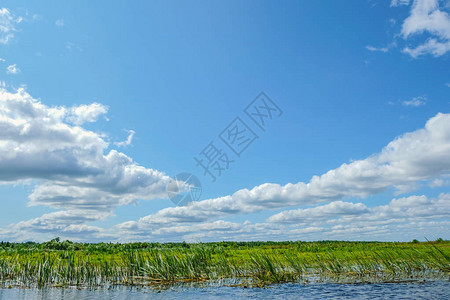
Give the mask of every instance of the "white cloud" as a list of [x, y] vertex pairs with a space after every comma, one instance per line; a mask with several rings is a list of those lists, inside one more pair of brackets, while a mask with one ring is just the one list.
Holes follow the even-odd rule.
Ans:
[[275, 215], [271, 216], [268, 220], [269, 222], [280, 223], [304, 223], [308, 221], [320, 219], [328, 219], [331, 217], [336, 217], [344, 215], [364, 214], [364, 213], [368, 212], [368, 208], [364, 204], [360, 203], [355, 204], [349, 202], [335, 201], [323, 206], [319, 206], [312, 208], [285, 211]]
[[83, 49], [78, 45], [74, 43], [70, 42], [66, 42], [66, 49], [70, 51], [74, 50], [83, 51]]
[[70, 108], [67, 120], [72, 123], [77, 125], [81, 125], [88, 122], [96, 122], [99, 116], [107, 113], [109, 108], [103, 104], [97, 103], [93, 103], [89, 105], [82, 105]]
[[[89, 216], [97, 220], [111, 214], [115, 207], [134, 202], [138, 199], [148, 200], [158, 198], [166, 198], [166, 185], [172, 180], [162, 172], [140, 166], [129, 157], [115, 150], [107, 152], [108, 144], [99, 134], [80, 127], [82, 123], [95, 121], [100, 114], [106, 112], [106, 107], [97, 103], [74, 107], [49, 107], [34, 99], [22, 89], [13, 94], [1, 88], [0, 93], [0, 184], [10, 184], [30, 180], [37, 184], [29, 196], [30, 205], [42, 205], [65, 211], [37, 218], [34, 222], [46, 221], [46, 226], [57, 219], [67, 215], [85, 220], [80, 216]], [[69, 119], [76, 124], [75, 126], [65, 122]]]
[[438, 187], [446, 186], [450, 186], [450, 180], [444, 177], [442, 178], [437, 178], [433, 180], [429, 183], [429, 186], [433, 188]]
[[391, 7], [395, 7], [405, 5], [409, 5], [410, 1], [411, 0], [392, 0], [390, 5]]
[[[430, 187], [443, 185], [436, 179], [445, 179], [450, 173], [450, 114], [439, 114], [427, 121], [424, 128], [403, 135], [390, 142], [381, 152], [364, 159], [345, 164], [320, 176], [313, 176], [310, 181], [283, 185], [267, 183], [251, 189], [240, 190], [231, 195], [192, 203], [183, 207], [169, 207], [135, 221], [124, 222], [106, 230], [87, 223], [112, 217], [115, 208], [141, 199], [165, 198], [165, 188], [170, 179], [162, 173], [138, 165], [129, 157], [115, 150], [106, 151], [109, 145], [99, 134], [66, 122], [78, 109], [67, 107], [49, 107], [34, 99], [23, 90], [13, 93], [2, 90], [0, 94], [0, 183], [8, 184], [31, 180], [36, 184], [29, 197], [31, 205], [43, 205], [58, 210], [34, 219], [17, 223], [0, 230], [0, 237], [15, 240], [44, 240], [56, 235], [66, 238], [88, 240], [119, 240], [123, 241], [140, 240], [176, 241], [221, 240], [235, 239], [244, 240], [328, 239], [389, 239], [431, 237], [437, 233], [448, 232], [449, 194], [442, 194], [436, 199], [419, 196], [394, 199], [387, 205], [369, 207], [362, 203], [351, 203], [340, 200], [347, 197], [367, 197], [394, 187], [404, 191], [425, 181]], [[281, 209], [305, 205], [316, 206], [278, 213], [262, 223], [234, 223], [222, 219], [233, 214], [256, 214], [262, 210]], [[93, 109], [82, 109], [83, 113]]]
[[15, 18], [7, 8], [1, 8], [0, 11], [0, 44], [7, 44], [14, 36], [14, 32], [16, 31], [15, 24], [21, 23], [22, 19], [21, 17]]
[[74, 211], [61, 211], [45, 214], [40, 217], [25, 221], [20, 222], [9, 226], [3, 230], [3, 232], [0, 231], [0, 236], [4, 236], [14, 240], [41, 240], [48, 240], [49, 235], [52, 236], [58, 235], [66, 239], [77, 240], [81, 240], [85, 237], [95, 238], [106, 234], [103, 228], [86, 225], [83, 223], [99, 220], [103, 220], [110, 216], [110, 214], [106, 213], [82, 210]]
[[[425, 236], [431, 239], [439, 237], [447, 238], [450, 227], [450, 194], [443, 193], [436, 198], [429, 198], [423, 195], [392, 199], [389, 204], [372, 207], [367, 207], [363, 204], [338, 201], [328, 204], [311, 208], [285, 211], [270, 217], [267, 222], [259, 223], [252, 223], [248, 221], [240, 223], [221, 220], [198, 223], [168, 223], [154, 228], [140, 228], [124, 224], [108, 229], [83, 224], [100, 218], [99, 217], [82, 211], [62, 211], [46, 214], [41, 217], [15, 224], [0, 230], [0, 236], [15, 240], [45, 240], [52, 236], [58, 235], [63, 238], [93, 241], [105, 240], [126, 241], [150, 240], [163, 242], [168, 241], [189, 241], [193, 242], [227, 240], [310, 240], [333, 239], [360, 240], [410, 240], [414, 238], [421, 239]], [[106, 214], [100, 217], [104, 219], [110, 216]]]
[[450, 83], [448, 83], [444, 84], [448, 87], [450, 87]]
[[427, 54], [431, 54], [436, 57], [441, 56], [450, 51], [450, 15], [445, 11], [440, 9], [438, 0], [415, 0], [412, 6], [410, 15], [404, 20], [401, 32], [402, 36], [406, 39], [413, 35], [422, 34], [426, 32], [433, 36], [432, 38], [428, 38], [424, 43], [413, 48], [407, 47], [403, 48], [403, 52], [408, 54], [414, 58]]
[[16, 74], [20, 73], [20, 69], [15, 65], [17, 64], [11, 64], [13, 65], [9, 65], [6, 69], [6, 73], [9, 74]]
[[342, 223], [362, 221], [375, 225], [383, 224], [387, 221], [396, 220], [404, 218], [446, 218], [450, 216], [450, 194], [440, 194], [437, 199], [430, 199], [424, 195], [418, 196], [411, 196], [391, 200], [390, 204], [369, 208], [361, 203], [354, 203], [338, 201], [325, 205], [312, 208], [292, 210], [284, 211], [270, 217], [268, 221], [274, 223], [301, 223], [326, 220], [329, 224], [331, 219], [335, 219], [340, 220], [331, 223]]
[[435, 39], [428, 39], [424, 44], [420, 45], [415, 48], [412, 49], [408, 47], [403, 48], [403, 52], [410, 55], [411, 57], [416, 58], [423, 55], [427, 54], [431, 54], [435, 57], [437, 57], [441, 56], [447, 52], [450, 51], [450, 41], [443, 43], [444, 42], [439, 42]]
[[427, 121], [425, 128], [409, 133], [404, 134], [388, 144], [382, 151], [363, 160], [359, 160], [343, 165], [320, 176], [313, 176], [308, 183], [300, 182], [295, 184], [289, 183], [283, 186], [278, 184], [266, 183], [249, 190], [243, 189], [236, 192], [232, 195], [195, 202], [183, 207], [172, 207], [163, 209], [154, 214], [142, 218], [136, 222], [131, 221], [123, 225], [129, 228], [153, 228], [162, 224], [190, 222], [203, 222], [214, 218], [218, 218], [233, 214], [243, 214], [252, 213], [268, 209], [277, 209], [285, 207], [301, 205], [308, 205], [338, 200], [347, 197], [365, 197], [385, 191], [389, 188], [395, 187], [400, 190], [410, 189], [417, 182], [429, 180], [442, 174], [450, 173], [450, 114], [439, 114]]
[[115, 228], [116, 236], [120, 236], [123, 241], [137, 240], [182, 241], [255, 240], [314, 240], [343, 238], [349, 240], [411, 240], [415, 238], [421, 239], [425, 236], [432, 238], [442, 237], [450, 228], [450, 194], [443, 193], [436, 198], [429, 198], [423, 195], [400, 198], [391, 200], [389, 204], [367, 208], [365, 204], [338, 201], [328, 204], [311, 208], [286, 211], [276, 214], [263, 223], [253, 223], [246, 221], [242, 223], [238, 223], [221, 220], [194, 224], [188, 223], [171, 223], [163, 224], [159, 227], [140, 228], [132, 224], [121, 224]]
[[45, 18], [41, 15], [37, 14], [33, 14], [31, 19], [33, 22], [38, 21], [40, 21], [44, 19]]
[[131, 130], [127, 130], [127, 131], [129, 134], [127, 138], [127, 140], [120, 142], [116, 142], [115, 145], [119, 147], [123, 147], [130, 146], [132, 142], [133, 138], [135, 134], [135, 131]]
[[419, 107], [420, 106], [426, 105], [426, 104], [428, 100], [426, 97], [422, 96], [417, 96], [419, 97], [415, 97], [410, 100], [406, 100], [401, 103], [405, 106]]
[[63, 19], [59, 19], [55, 21], [55, 25], [58, 27], [62, 27], [66, 24], [64, 24], [64, 20]]
[[410, 16], [404, 20], [402, 27], [402, 35], [406, 38], [414, 34], [426, 32], [433, 34], [446, 39], [450, 39], [450, 21], [447, 13], [439, 10], [439, 1], [435, 0], [415, 0], [412, 7]]
[[381, 47], [379, 48], [368, 45], [367, 47], [366, 45], [366, 49], [373, 52], [375, 51], [379, 51], [385, 53], [386, 53], [390, 50], [386, 47]]

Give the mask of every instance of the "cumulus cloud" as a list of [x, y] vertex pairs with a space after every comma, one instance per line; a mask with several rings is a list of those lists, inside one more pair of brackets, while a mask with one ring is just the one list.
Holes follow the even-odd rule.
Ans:
[[365, 159], [343, 164], [339, 167], [319, 176], [313, 176], [309, 182], [289, 183], [285, 185], [266, 183], [249, 190], [245, 189], [240, 190], [231, 195], [191, 203], [189, 206], [165, 208], [154, 214], [142, 218], [137, 221], [131, 221], [119, 225], [120, 228], [131, 229], [149, 229], [172, 223], [187, 223], [204, 222], [211, 219], [224, 217], [228, 215], [253, 213], [268, 209], [277, 209], [291, 206], [310, 205], [339, 200], [345, 197], [359, 197], [363, 198], [383, 192], [390, 188], [397, 188], [400, 192], [409, 191], [419, 182], [430, 180], [441, 175], [450, 173], [450, 114], [439, 113], [428, 121], [423, 129], [402, 135], [391, 142], [380, 152]]
[[99, 220], [103, 220], [111, 215], [108, 213], [97, 212], [88, 210], [65, 210], [46, 214], [45, 214], [40, 217], [10, 225], [6, 228], [0, 231], [0, 237], [6, 237], [11, 240], [44, 240], [48, 239], [48, 235], [52, 236], [57, 235], [67, 239], [83, 240], [85, 237], [94, 238], [108, 235], [103, 228], [87, 225], [84, 223]]
[[419, 97], [415, 97], [410, 100], [406, 100], [402, 102], [402, 105], [406, 106], [417, 107], [422, 106], [426, 104], [428, 100], [426, 97], [422, 96], [417, 96]]
[[355, 204], [348, 202], [336, 201], [329, 204], [312, 208], [285, 211], [275, 215], [271, 216], [268, 220], [269, 222], [282, 223], [303, 223], [306, 221], [321, 219], [328, 219], [331, 217], [346, 215], [361, 214], [368, 212], [368, 208], [364, 204], [360, 203]]
[[[34, 227], [44, 224], [46, 228], [50, 222], [69, 216], [87, 222], [93, 219], [101, 219], [110, 214], [116, 206], [130, 203], [140, 199], [146, 200], [158, 198], [166, 198], [165, 187], [171, 179], [161, 172], [141, 166], [124, 154], [113, 149], [108, 151], [109, 144], [100, 135], [79, 126], [85, 122], [93, 122], [100, 115], [108, 111], [106, 107], [98, 103], [73, 107], [49, 107], [32, 97], [22, 89], [12, 93], [2, 89], [0, 93], [0, 184], [11, 184], [24, 181], [36, 183], [32, 192], [29, 196], [30, 205], [43, 205], [63, 211], [41, 217], [33, 221]], [[66, 226], [73, 223], [67, 223], [62, 221]]]
[[410, 14], [404, 21], [402, 26], [401, 33], [404, 39], [407, 39], [411, 36], [425, 33], [425, 32], [431, 35], [425, 42], [415, 47], [405, 47], [402, 52], [409, 54], [413, 59], [426, 54], [430, 54], [436, 57], [442, 56], [450, 50], [450, 17], [447, 11], [443, 11], [447, 8], [439, 8], [439, 0], [415, 0], [412, 6]]
[[356, 203], [338, 201], [325, 205], [319, 206], [312, 208], [292, 210], [284, 211], [270, 217], [267, 221], [275, 223], [302, 223], [314, 221], [318, 221], [326, 219], [329, 223], [337, 223], [329, 221], [332, 219], [337, 219], [344, 223], [350, 222], [361, 221], [368, 222], [372, 225], [378, 225], [383, 222], [406, 218], [446, 218], [450, 216], [450, 194], [440, 194], [437, 199], [430, 199], [424, 195], [399, 198], [394, 198], [390, 203], [386, 205], [369, 208], [362, 203]]
[[20, 69], [18, 68], [16, 64], [11, 64], [13, 65], [9, 65], [6, 69], [6, 73], [9, 74], [16, 74], [20, 73]]
[[[1, 89], [0, 94], [0, 184], [13, 184], [23, 181], [31, 182], [35, 185], [29, 197], [31, 205], [44, 205], [58, 211], [0, 229], [0, 237], [15, 240], [44, 240], [54, 235], [74, 239], [82, 235], [84, 240], [142, 240], [175, 241], [224, 240], [334, 239], [341, 237], [349, 239], [374, 239], [380, 236], [386, 239], [397, 237], [399, 232], [417, 239], [417, 232], [407, 226], [417, 226], [423, 236], [432, 237], [434, 232], [449, 232], [449, 194], [442, 194], [435, 199], [424, 196], [413, 196], [393, 199], [389, 204], [375, 207], [361, 203], [343, 202], [344, 198], [355, 197], [364, 198], [394, 188], [403, 192], [425, 183], [432, 187], [442, 186], [450, 174], [450, 114], [438, 114], [427, 121], [424, 128], [399, 136], [380, 151], [364, 159], [346, 163], [319, 176], [314, 176], [307, 182], [289, 183], [285, 185], [266, 183], [251, 189], [242, 189], [231, 195], [195, 202], [183, 207], [169, 207], [135, 221], [128, 221], [107, 229], [88, 225], [92, 222], [105, 219], [114, 215], [114, 208], [142, 199], [166, 198], [165, 189], [171, 179], [160, 172], [140, 166], [129, 157], [113, 149], [103, 137], [78, 125], [98, 118], [102, 113], [89, 113], [105, 110], [101, 104], [71, 107], [48, 107], [22, 90], [12, 93]], [[235, 223], [223, 219], [234, 214], [255, 214], [263, 210], [282, 209], [299, 206], [313, 206], [277, 213], [262, 223]]]
[[97, 103], [93, 103], [89, 105], [82, 105], [70, 108], [67, 115], [66, 119], [70, 122], [77, 125], [81, 125], [88, 122], [96, 122], [99, 116], [107, 113], [109, 108], [103, 104]]
[[445, 177], [441, 178], [437, 178], [433, 180], [429, 183], [429, 186], [433, 188], [438, 187], [446, 186], [450, 186], [450, 179], [449, 179]]
[[415, 48], [411, 49], [412, 48], [407, 47], [403, 49], [403, 52], [410, 55], [411, 57], [416, 58], [423, 55], [427, 54], [431, 54], [436, 57], [437, 57], [441, 56], [449, 51], [450, 51], [450, 41], [448, 42], [443, 43], [431, 38], [427, 40], [424, 44], [420, 45]]
[[339, 201], [311, 208], [284, 211], [268, 218], [267, 222], [259, 223], [252, 223], [247, 221], [240, 223], [221, 220], [195, 224], [177, 223], [169, 223], [153, 229], [122, 226], [117, 227], [118, 235], [127, 237], [123, 241], [149, 239], [163, 241], [177, 241], [248, 240], [310, 240], [343, 238], [347, 239], [372, 240], [376, 239], [389, 240], [396, 239], [404, 240], [421, 239], [425, 236], [437, 238], [436, 233], [448, 232], [450, 225], [448, 219], [450, 215], [450, 194], [441, 193], [437, 198], [429, 198], [423, 195], [417, 195], [393, 199], [387, 204], [368, 208], [365, 204]]

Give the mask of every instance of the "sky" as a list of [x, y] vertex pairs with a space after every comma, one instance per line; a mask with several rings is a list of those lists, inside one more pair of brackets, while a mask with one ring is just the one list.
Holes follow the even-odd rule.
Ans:
[[0, 241], [46, 241], [55, 237], [84, 242], [182, 242], [270, 240], [364, 240], [397, 241], [450, 239], [450, 0], [330, 1], [14, 1], [0, 2]]

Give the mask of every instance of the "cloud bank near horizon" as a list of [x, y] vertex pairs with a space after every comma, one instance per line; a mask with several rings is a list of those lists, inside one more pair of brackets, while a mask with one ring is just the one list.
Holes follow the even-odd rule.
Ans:
[[171, 207], [163, 209], [154, 214], [142, 218], [137, 221], [132, 221], [117, 225], [119, 228], [131, 230], [147, 230], [164, 224], [188, 222], [192, 223], [203, 222], [236, 214], [246, 214], [258, 212], [269, 209], [278, 209], [295, 206], [315, 205], [351, 197], [364, 198], [381, 193], [391, 188], [395, 188], [397, 194], [413, 191], [420, 185], [432, 179], [448, 175], [450, 171], [450, 114], [439, 113], [428, 121], [423, 129], [402, 135], [391, 142], [379, 152], [365, 159], [342, 164], [339, 168], [331, 170], [320, 176], [313, 176], [309, 182], [289, 183], [285, 185], [266, 183], [249, 190], [245, 189], [240, 190], [231, 195], [195, 202], [183, 207]]
[[[43, 215], [40, 220], [34, 223], [37, 230], [42, 227], [59, 231], [64, 223], [64, 229], [78, 230], [78, 226], [90, 221], [102, 220], [113, 214], [114, 208], [140, 200], [166, 198], [165, 188], [170, 178], [161, 172], [141, 166], [125, 154], [113, 149], [109, 149], [109, 144], [103, 135], [80, 127], [87, 122], [94, 122], [108, 111], [108, 107], [98, 103], [69, 107], [50, 107], [31, 97], [23, 88], [14, 93], [3, 89], [0, 92], [0, 184], [13, 184], [24, 183], [33, 184], [34, 188], [29, 197], [29, 206], [41, 205], [61, 211]], [[69, 217], [71, 222], [62, 222]]]
[[[29, 197], [30, 205], [41, 205], [58, 210], [34, 219], [13, 224], [0, 230], [0, 237], [14, 240], [43, 239], [56, 235], [73, 239], [83, 236], [83, 240], [140, 240], [150, 239], [163, 240], [230, 239], [287, 238], [315, 236], [324, 237], [346, 230], [351, 236], [362, 237], [379, 232], [385, 233], [406, 226], [407, 222], [419, 223], [427, 230], [440, 226], [448, 227], [448, 194], [444, 193], [435, 198], [420, 195], [394, 199], [387, 205], [375, 207], [341, 200], [352, 198], [363, 199], [390, 190], [399, 195], [413, 191], [424, 185], [433, 188], [448, 185], [450, 172], [450, 114], [439, 113], [427, 121], [424, 128], [398, 136], [380, 151], [364, 159], [346, 163], [319, 176], [313, 176], [309, 182], [289, 183], [285, 185], [266, 183], [250, 189], [242, 189], [231, 195], [194, 202], [182, 207], [169, 207], [135, 221], [124, 222], [107, 229], [88, 224], [112, 216], [116, 207], [140, 200], [166, 198], [165, 189], [170, 178], [161, 172], [138, 165], [129, 156], [110, 148], [104, 136], [81, 127], [85, 122], [94, 122], [108, 111], [107, 107], [98, 103], [73, 107], [48, 107], [21, 89], [14, 93], [0, 90], [0, 184], [26, 183], [35, 185]], [[261, 223], [238, 223], [227, 221], [229, 217], [305, 206], [310, 207], [282, 211], [273, 215]]]

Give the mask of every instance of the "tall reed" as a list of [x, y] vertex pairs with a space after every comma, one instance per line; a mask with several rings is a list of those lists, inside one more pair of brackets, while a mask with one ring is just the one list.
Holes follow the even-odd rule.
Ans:
[[370, 282], [412, 280], [435, 278], [442, 278], [449, 275], [450, 242], [443, 241], [439, 243], [366, 243], [344, 242], [250, 243], [172, 244], [91, 244], [75, 246], [69, 243], [70, 249], [65, 249], [56, 243], [57, 249], [49, 249], [39, 244], [33, 244], [28, 247], [21, 245], [10, 247], [0, 247], [0, 283], [7, 285], [32, 286], [88, 286], [154, 284], [222, 279], [233, 279], [257, 285], [286, 282], [305, 282], [312, 279], [317, 280], [344, 282]]

